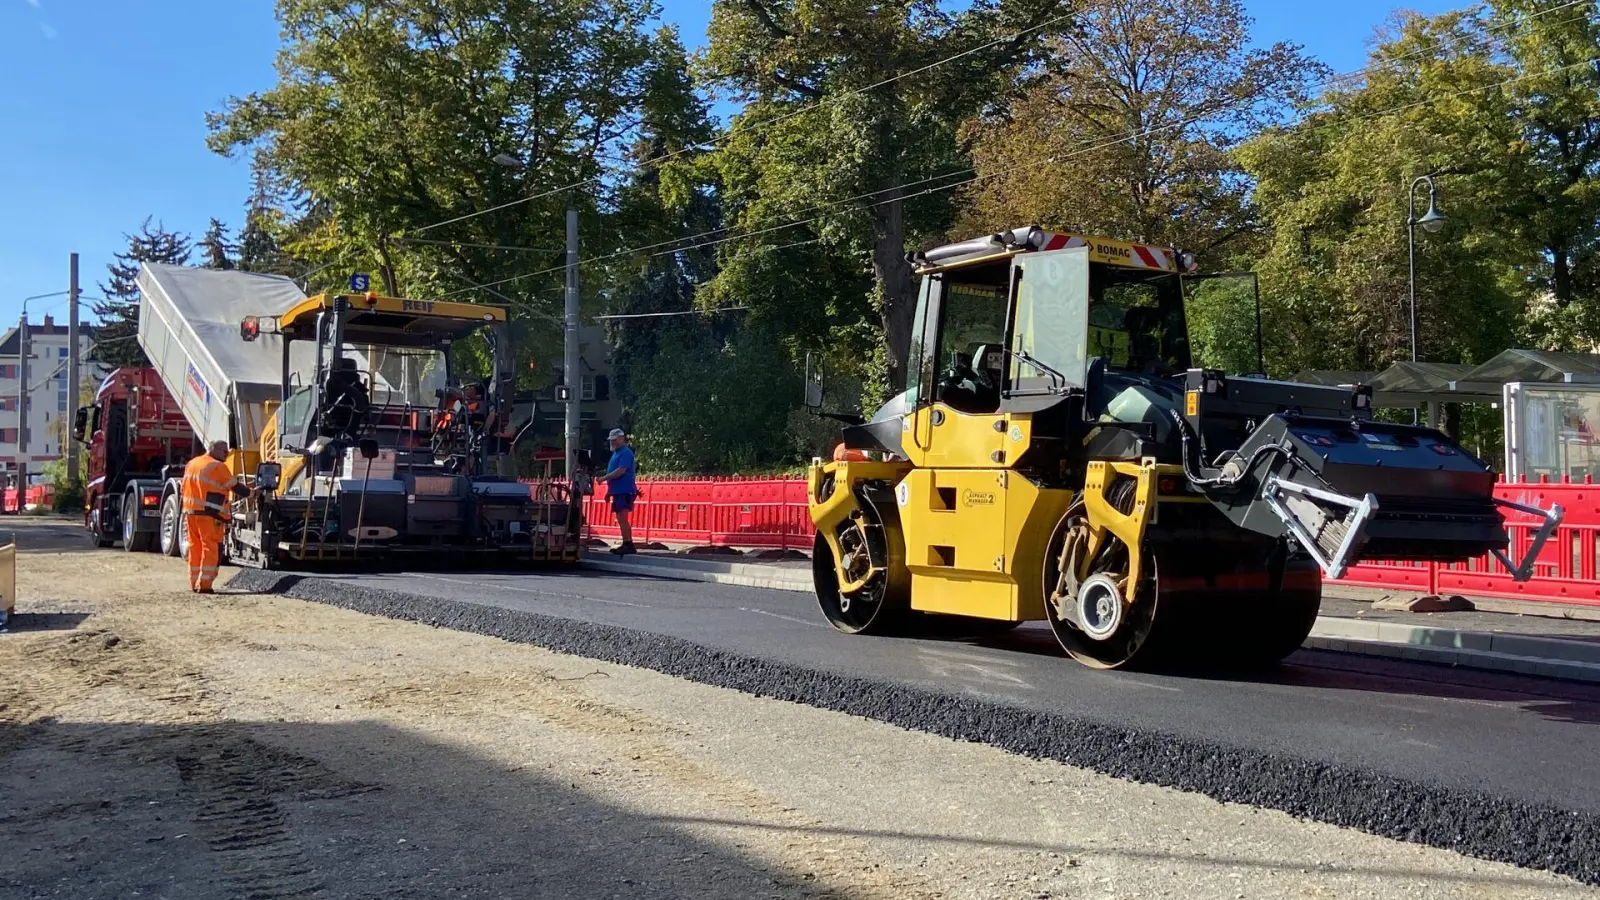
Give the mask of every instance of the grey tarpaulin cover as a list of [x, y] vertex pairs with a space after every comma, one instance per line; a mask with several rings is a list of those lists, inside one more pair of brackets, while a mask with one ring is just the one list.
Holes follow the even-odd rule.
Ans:
[[[144, 263], [136, 280], [140, 290], [139, 342], [196, 432], [206, 441], [229, 440], [242, 447], [256, 447], [266, 417], [263, 402], [280, 398], [283, 344], [279, 335], [263, 335], [251, 343], [241, 339], [240, 323], [245, 316], [278, 316], [307, 298], [303, 292], [287, 277]], [[315, 349], [310, 343], [297, 343], [290, 369], [300, 384], [311, 383]], [[237, 429], [229, 426], [237, 416]]]

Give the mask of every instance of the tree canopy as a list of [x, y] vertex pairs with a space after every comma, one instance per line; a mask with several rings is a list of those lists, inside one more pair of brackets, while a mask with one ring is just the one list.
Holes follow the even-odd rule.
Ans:
[[[1600, 22], [1594, 0], [1489, 0], [1439, 17], [1400, 13], [1379, 31], [1365, 69], [1336, 77], [1294, 44], [1257, 45], [1242, 1], [978, 0], [964, 4], [714, 0], [705, 46], [691, 55], [652, 0], [389, 0], [277, 0], [284, 43], [273, 88], [229, 101], [209, 119], [213, 149], [251, 157], [256, 180], [242, 211], [217, 218], [198, 245], [147, 223], [112, 267], [100, 313], [109, 338], [136, 328], [132, 273], [140, 259], [186, 260], [196, 248], [207, 265], [295, 276], [314, 292], [370, 270], [393, 295], [462, 298], [511, 306], [523, 388], [545, 388], [558, 373], [565, 209], [580, 210], [584, 312], [638, 315], [606, 326], [625, 416], [654, 472], [778, 468], [826, 450], [836, 430], [799, 412], [801, 371], [809, 354], [832, 373], [835, 403], [876, 405], [903, 380], [915, 298], [907, 252], [1028, 223], [1196, 250], [1205, 268], [1259, 273], [1268, 371], [1282, 377], [1307, 368], [1377, 370], [1409, 354], [1408, 188], [1431, 175], [1449, 223], [1440, 234], [1419, 233], [1416, 254], [1421, 357], [1474, 363], [1512, 345], [1586, 350], [1600, 343]], [[1254, 299], [1247, 279], [1191, 284], [1190, 335], [1203, 363], [1238, 370], [1256, 368]], [[483, 348], [459, 346], [468, 370]]]
[[158, 222], [152, 225], [152, 218], [146, 218], [137, 233], [127, 234], [128, 248], [107, 265], [107, 280], [100, 284], [102, 299], [91, 302], [91, 309], [99, 323], [89, 358], [113, 367], [149, 365], [147, 358], [137, 342], [139, 311], [137, 278], [141, 264], [147, 262], [180, 265], [187, 265], [194, 248], [188, 235], [167, 230]]

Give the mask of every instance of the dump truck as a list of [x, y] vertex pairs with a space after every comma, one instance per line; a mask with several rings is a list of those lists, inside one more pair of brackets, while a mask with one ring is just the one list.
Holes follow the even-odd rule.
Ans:
[[106, 375], [97, 390], [92, 404], [78, 409], [71, 436], [85, 445], [88, 479], [85, 485], [84, 525], [97, 547], [109, 547], [120, 541], [125, 549], [135, 553], [160, 548], [167, 553], [176, 553], [179, 524], [177, 503], [163, 505], [163, 489], [175, 472], [202, 450], [198, 437], [153, 368], [121, 367]]
[[[382, 557], [409, 550], [458, 557], [466, 550], [504, 561], [575, 562], [582, 511], [551, 464], [531, 487], [511, 476], [511, 349], [503, 310], [470, 304], [404, 300], [369, 293], [308, 296], [286, 277], [145, 263], [140, 270], [140, 342], [152, 367], [123, 369], [108, 380], [94, 409], [84, 411], [80, 438], [110, 476], [86, 503], [85, 521], [99, 546], [121, 537], [126, 549], [185, 553], [180, 488], [183, 463], [215, 440], [230, 443], [229, 467], [260, 491], [234, 504], [222, 551], [233, 563], [266, 567]], [[479, 330], [490, 332], [491, 378], [460, 385], [451, 347]]]
[[870, 417], [824, 412], [825, 380], [820, 365], [808, 365], [805, 405], [844, 422], [841, 452], [808, 468], [809, 513], [817, 529], [812, 566], [818, 603], [827, 622], [846, 633], [871, 634], [933, 626], [985, 633], [1043, 619], [1072, 658], [1097, 668], [1271, 664], [1299, 648], [1316, 620], [1324, 577], [1336, 578], [1357, 562], [1384, 559], [1466, 560], [1490, 552], [1523, 580], [1563, 511], [1515, 507], [1542, 522], [1524, 559], [1509, 559], [1505, 515], [1513, 505], [1494, 498], [1495, 472], [1439, 430], [1375, 420], [1370, 389], [1317, 387], [1194, 368], [1185, 313], [1186, 280], [1199, 274], [1193, 253], [1043, 229], [1033, 225], [910, 255], [921, 283], [904, 390]]

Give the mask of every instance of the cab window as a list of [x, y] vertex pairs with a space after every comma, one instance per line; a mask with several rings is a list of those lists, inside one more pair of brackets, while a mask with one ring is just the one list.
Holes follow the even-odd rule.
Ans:
[[1003, 351], [1006, 322], [1007, 288], [1006, 284], [963, 280], [946, 275], [941, 306], [942, 319], [937, 348], [935, 399], [961, 412], [990, 414], [999, 408], [1003, 374]]
[[1146, 272], [1099, 265], [1092, 267], [1087, 354], [1104, 358], [1111, 368], [1165, 375], [1183, 371], [1189, 367], [1190, 358], [1180, 281], [1175, 274], [1163, 272]]

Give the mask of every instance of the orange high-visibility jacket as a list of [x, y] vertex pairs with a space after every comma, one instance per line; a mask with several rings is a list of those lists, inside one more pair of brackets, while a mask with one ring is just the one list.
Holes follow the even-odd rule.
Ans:
[[228, 495], [235, 482], [235, 478], [226, 464], [213, 458], [208, 454], [204, 454], [190, 461], [186, 466], [181, 484], [182, 506], [184, 514], [201, 515], [221, 519], [226, 517]]

